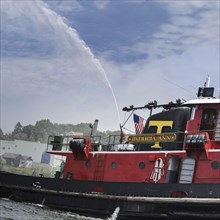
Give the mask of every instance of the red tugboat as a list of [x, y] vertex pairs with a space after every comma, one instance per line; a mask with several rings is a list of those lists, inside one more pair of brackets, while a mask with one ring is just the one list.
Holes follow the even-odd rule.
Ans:
[[[75, 136], [49, 136], [48, 141], [48, 153], [65, 156], [66, 158], [63, 174], [57, 172], [54, 178], [25, 176], [0, 172], [0, 197], [8, 198], [19, 201], [43, 204], [49, 207], [58, 208], [95, 216], [109, 216], [115, 209], [118, 214], [118, 219], [137, 219], [141, 218], [178, 219], [193, 218], [197, 217], [203, 219], [220, 219], [220, 99], [213, 98], [214, 88], [208, 87], [200, 87], [197, 99], [182, 103], [178, 100], [164, 105], [159, 105], [155, 102], [137, 108], [132, 106], [123, 110], [133, 113], [136, 109], [148, 108], [151, 113], [142, 132], [138, 134], [126, 137], [120, 136], [109, 136], [109, 143], [103, 144], [101, 138], [93, 135], [89, 137]], [[156, 108], [164, 108], [160, 113], [152, 114], [152, 110]], [[97, 126], [97, 120], [93, 127]]]

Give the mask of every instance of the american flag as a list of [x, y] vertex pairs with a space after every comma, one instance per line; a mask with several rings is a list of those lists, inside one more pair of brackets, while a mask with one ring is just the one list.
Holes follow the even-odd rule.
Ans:
[[133, 114], [135, 127], [136, 131], [136, 135], [137, 134], [143, 133], [142, 132], [144, 128], [144, 118], [141, 117], [135, 114]]

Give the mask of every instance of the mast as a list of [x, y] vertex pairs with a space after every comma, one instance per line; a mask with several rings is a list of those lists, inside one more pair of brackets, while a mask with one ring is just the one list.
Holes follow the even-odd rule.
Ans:
[[152, 110], [157, 108], [161, 108], [161, 107], [168, 110], [169, 109], [174, 107], [178, 107], [182, 105], [183, 104], [180, 99], [177, 99], [175, 103], [173, 102], [172, 101], [167, 104], [159, 104], [158, 106], [157, 101], [150, 102], [144, 106], [139, 107], [135, 107], [132, 105], [129, 107], [125, 107], [121, 110], [123, 111], [127, 111], [127, 112], [136, 110], [145, 109], [149, 109], [151, 112], [152, 114]]
[[205, 81], [204, 86], [206, 88], [210, 87], [210, 75], [208, 75], [206, 79], [206, 83]]

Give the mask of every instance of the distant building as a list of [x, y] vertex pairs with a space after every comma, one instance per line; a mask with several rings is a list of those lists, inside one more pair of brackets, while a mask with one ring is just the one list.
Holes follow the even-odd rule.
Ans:
[[[49, 165], [53, 167], [59, 167], [62, 160], [64, 160], [66, 159], [61, 156], [57, 155], [49, 155], [47, 159], [44, 158], [43, 162], [42, 159], [42, 155], [45, 154], [45, 153], [47, 149], [47, 145], [46, 143], [34, 142], [28, 141], [16, 140], [12, 141], [0, 140], [0, 156], [6, 153], [9, 153], [21, 155], [28, 155], [32, 160], [32, 164], [33, 162], [37, 163], [41, 163], [41, 162], [45, 163], [45, 162]], [[23, 162], [27, 164], [27, 163], [31, 164], [30, 159], [29, 162]]]
[[32, 159], [30, 156], [24, 156], [20, 154], [10, 153], [4, 153], [2, 156], [3, 159], [5, 160], [7, 165], [11, 165], [17, 167], [32, 167], [33, 160]]
[[6, 162], [7, 165], [12, 165], [16, 167], [18, 167], [22, 158], [22, 155], [21, 154], [9, 153], [4, 153], [2, 156], [2, 157]]

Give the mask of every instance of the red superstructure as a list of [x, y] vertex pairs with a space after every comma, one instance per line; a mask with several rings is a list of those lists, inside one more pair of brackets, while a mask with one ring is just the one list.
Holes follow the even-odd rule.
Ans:
[[[181, 104], [179, 100], [175, 103], [170, 103], [166, 105], [156, 105], [151, 103], [145, 107], [150, 108], [162, 107], [166, 109], [159, 113], [150, 116], [147, 121], [143, 134], [131, 135], [125, 138], [126, 142], [119, 143], [120, 137], [111, 137], [109, 143], [104, 145], [95, 137], [72, 137], [68, 136], [62, 137], [49, 137], [49, 143], [48, 147], [49, 153], [66, 156], [65, 169], [64, 167], [63, 177], [69, 179], [78, 180], [112, 182], [160, 183], [188, 183], [192, 184], [197, 183], [220, 183], [220, 100], [212, 97], [214, 89], [209, 87], [204, 87], [199, 89], [198, 98]], [[128, 111], [133, 111], [138, 108], [124, 108]], [[49, 150], [53, 147], [53, 151]]]

